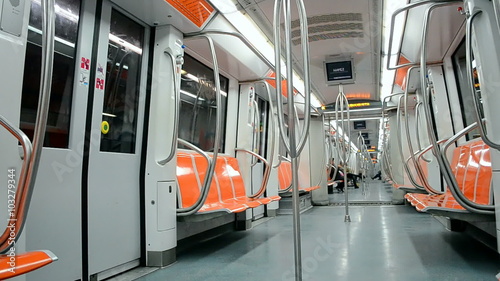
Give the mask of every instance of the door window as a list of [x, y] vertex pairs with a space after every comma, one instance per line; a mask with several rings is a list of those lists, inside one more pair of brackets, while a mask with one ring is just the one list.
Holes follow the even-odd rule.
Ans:
[[102, 129], [100, 150], [106, 152], [135, 153], [136, 140], [141, 67], [142, 53], [144, 37], [144, 27], [114, 10], [113, 9], [111, 17], [107, 61], [106, 67], [98, 66], [98, 75], [104, 75], [104, 70], [106, 76], [104, 100], [102, 115]]

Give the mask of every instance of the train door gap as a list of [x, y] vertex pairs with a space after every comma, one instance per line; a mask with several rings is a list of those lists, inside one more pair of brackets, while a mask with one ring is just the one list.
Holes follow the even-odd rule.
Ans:
[[[145, 198], [146, 196], [145, 191], [146, 165], [147, 155], [146, 153], [142, 153], [140, 165], [141, 169], [140, 172], [140, 201], [141, 235], [141, 266], [146, 265], [146, 213]], [[147, 152], [147, 141], [149, 129], [148, 128], [150, 112], [151, 99], [152, 72], [153, 74], [153, 59], [151, 59], [148, 64], [147, 73], [147, 84], [145, 102], [145, 112], [144, 116], [142, 146], [142, 151]], [[153, 57], [155, 46], [155, 41], [156, 27], [152, 27], [150, 34], [151, 34], [149, 42], [149, 53], [151, 57]]]
[[[82, 235], [82, 272], [83, 280], [88, 280], [89, 273], [88, 266], [89, 253], [88, 252], [88, 192], [89, 154], [90, 154], [92, 122], [93, 103], [95, 92], [95, 87], [89, 87], [89, 91], [87, 105], [85, 131], [83, 154], [82, 182], [81, 199], [81, 206], [82, 210], [81, 213]], [[96, 0], [95, 14], [93, 42], [98, 42], [102, 11], [102, 6], [103, 0]], [[96, 62], [98, 50], [97, 44], [93, 44], [91, 56], [92, 60], [90, 65], [95, 65], [98, 63]], [[97, 71], [95, 67], [91, 67], [90, 70], [89, 81], [95, 81]]]

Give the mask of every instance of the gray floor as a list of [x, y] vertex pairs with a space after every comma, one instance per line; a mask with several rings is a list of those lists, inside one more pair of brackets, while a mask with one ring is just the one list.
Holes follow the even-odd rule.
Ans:
[[[345, 206], [315, 207], [301, 216], [302, 234], [303, 280], [382, 280], [386, 281], [435, 280], [496, 280], [495, 276], [500, 270], [500, 260], [496, 252], [492, 251], [465, 235], [446, 231], [441, 224], [428, 215], [417, 213], [411, 206], [368, 205], [350, 207], [352, 223], [343, 223]], [[264, 222], [248, 231], [230, 233], [194, 246], [190, 249], [178, 255], [178, 262], [171, 266], [157, 271], [137, 280], [149, 281], [158, 280], [194, 280], [198, 281], [249, 280], [293, 280], [294, 262], [291, 216], [281, 216]], [[390, 194], [381, 182], [371, 182], [365, 194], [361, 194], [361, 189], [348, 189], [353, 200], [360, 201], [390, 201]], [[332, 201], [344, 199], [337, 194], [330, 195]]]
[[[351, 186], [347, 189], [349, 201], [351, 203], [390, 203], [392, 195], [392, 186], [389, 184], [385, 184], [378, 180], [369, 180], [369, 179], [364, 182], [358, 182], [359, 188], [355, 190], [353, 186]], [[331, 204], [345, 204], [345, 193], [338, 193], [335, 189], [334, 193], [329, 195]]]

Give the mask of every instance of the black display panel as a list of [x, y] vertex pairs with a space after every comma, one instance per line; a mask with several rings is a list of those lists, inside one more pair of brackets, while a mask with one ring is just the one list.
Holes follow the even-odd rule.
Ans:
[[366, 122], [364, 121], [353, 121], [354, 126], [354, 130], [366, 129]]
[[329, 61], [325, 62], [325, 66], [326, 80], [327, 84], [331, 85], [342, 84], [349, 84], [354, 83], [354, 72], [353, 61], [350, 59], [346, 60], [336, 61]]

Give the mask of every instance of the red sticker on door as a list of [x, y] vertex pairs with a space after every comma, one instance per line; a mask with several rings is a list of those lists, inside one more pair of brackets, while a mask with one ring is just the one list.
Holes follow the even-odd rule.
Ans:
[[100, 78], [96, 78], [96, 89], [103, 90], [104, 90], [104, 88], [105, 80]]
[[83, 70], [87, 70], [87, 72], [90, 68], [90, 59], [88, 59], [84, 57], [82, 57], [81, 60], [81, 69]]

